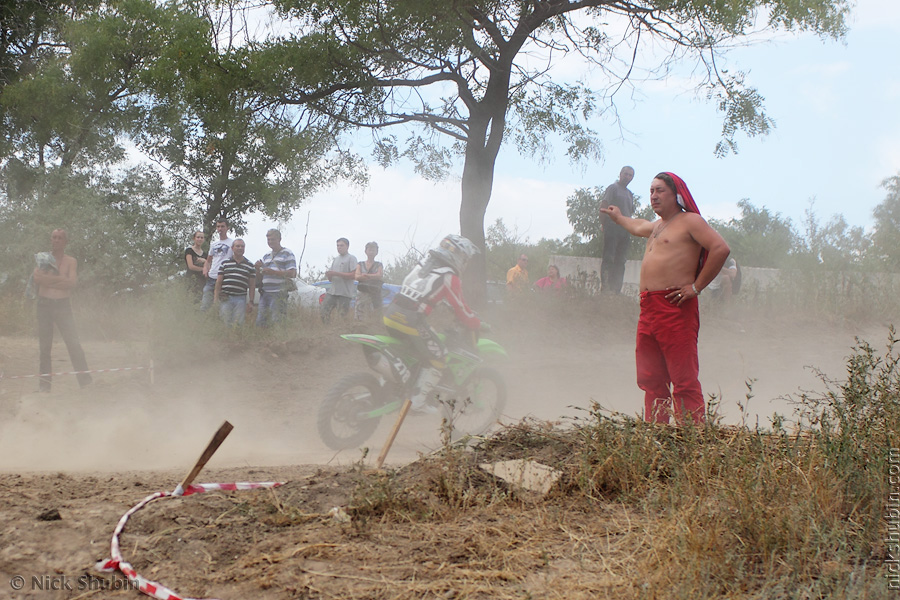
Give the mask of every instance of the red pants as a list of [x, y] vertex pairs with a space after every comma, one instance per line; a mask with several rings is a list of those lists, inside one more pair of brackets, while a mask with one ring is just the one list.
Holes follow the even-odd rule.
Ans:
[[679, 306], [670, 303], [665, 297], [667, 291], [654, 291], [640, 293], [640, 316], [637, 329], [636, 354], [637, 384], [645, 393], [645, 406], [644, 417], [647, 422], [668, 423], [672, 412], [680, 424], [687, 414], [695, 423], [703, 423], [705, 411], [703, 395], [698, 378], [699, 366], [697, 346], [699, 326], [699, 304], [696, 297], [686, 301]]

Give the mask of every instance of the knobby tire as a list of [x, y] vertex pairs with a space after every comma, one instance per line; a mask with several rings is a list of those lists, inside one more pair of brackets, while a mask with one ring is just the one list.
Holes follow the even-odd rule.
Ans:
[[374, 433], [381, 419], [365, 417], [360, 414], [372, 410], [383, 404], [382, 391], [377, 379], [369, 373], [356, 373], [344, 377], [331, 388], [319, 407], [317, 415], [317, 428], [321, 439], [332, 450], [342, 450], [358, 447]]

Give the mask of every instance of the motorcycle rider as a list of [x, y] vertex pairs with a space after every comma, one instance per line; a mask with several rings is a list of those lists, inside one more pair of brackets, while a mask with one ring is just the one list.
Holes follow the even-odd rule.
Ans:
[[438, 412], [434, 406], [426, 404], [426, 400], [441, 378], [448, 351], [436, 332], [429, 324], [427, 318], [437, 304], [446, 303], [453, 309], [457, 319], [466, 329], [477, 331], [482, 325], [480, 320], [468, 306], [463, 297], [460, 277], [470, 259], [480, 251], [468, 238], [450, 233], [441, 241], [438, 247], [429, 251], [425, 260], [417, 265], [404, 279], [401, 289], [386, 310], [383, 321], [390, 335], [405, 342], [421, 360], [422, 367], [415, 385], [411, 401], [411, 409], [421, 414], [432, 414]]

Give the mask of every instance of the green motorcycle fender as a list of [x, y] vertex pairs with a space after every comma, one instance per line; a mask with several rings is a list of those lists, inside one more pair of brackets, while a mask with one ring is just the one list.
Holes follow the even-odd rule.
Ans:
[[402, 342], [392, 337], [385, 335], [353, 334], [345, 334], [340, 336], [342, 338], [352, 342], [375, 347], [380, 347], [384, 346], [393, 347], [397, 347], [402, 346]]
[[499, 357], [508, 358], [508, 354], [502, 346], [496, 342], [485, 338], [480, 338], [477, 343], [477, 348], [480, 355], [485, 358], [492, 357]]

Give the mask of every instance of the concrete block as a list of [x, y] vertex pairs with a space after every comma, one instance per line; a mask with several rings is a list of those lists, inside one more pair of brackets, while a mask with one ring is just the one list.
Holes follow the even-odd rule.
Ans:
[[493, 463], [484, 463], [479, 465], [481, 469], [517, 487], [542, 495], [546, 495], [561, 476], [562, 472], [543, 464], [528, 460], [518, 459]]

